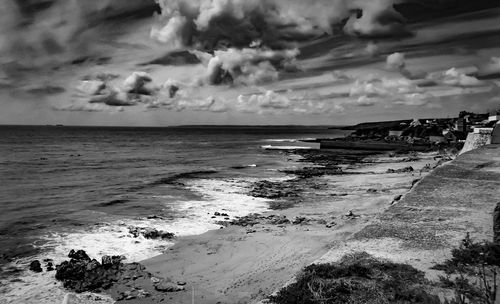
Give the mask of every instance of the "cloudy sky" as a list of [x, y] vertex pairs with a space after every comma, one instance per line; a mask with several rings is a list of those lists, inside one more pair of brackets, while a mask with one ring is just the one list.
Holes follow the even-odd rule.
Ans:
[[372, 0], [159, 0], [110, 0], [106, 1], [48, 0], [15, 1], [7, 0], [0, 3], [0, 124], [130, 125], [157, 126], [192, 124], [268, 124], [341, 125], [369, 121], [413, 118], [454, 117], [461, 109], [482, 112], [499, 108], [500, 103], [500, 4], [487, 0]]

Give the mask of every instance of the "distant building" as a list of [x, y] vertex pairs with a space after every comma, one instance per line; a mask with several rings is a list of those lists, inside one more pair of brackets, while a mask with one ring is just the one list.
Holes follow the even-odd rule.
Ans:
[[492, 134], [493, 130], [493, 128], [476, 127], [475, 126], [473, 133], [478, 134]]
[[466, 118], [458, 118], [456, 123], [455, 125], [455, 129], [460, 132], [466, 133], [468, 132], [467, 127], [467, 122]]

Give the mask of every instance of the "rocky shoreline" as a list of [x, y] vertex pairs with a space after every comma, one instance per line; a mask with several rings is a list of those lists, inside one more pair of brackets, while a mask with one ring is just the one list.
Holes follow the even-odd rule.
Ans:
[[[281, 170], [290, 177], [280, 182], [261, 180], [251, 185], [248, 193], [254, 197], [270, 199], [270, 211], [232, 219], [222, 211], [212, 216], [222, 228], [197, 236], [180, 238], [168, 253], [143, 262], [147, 269], [176, 278], [180, 277], [187, 282], [186, 290], [167, 296], [171, 303], [185, 303], [193, 297], [197, 303], [257, 303], [285, 284], [301, 268], [327, 252], [329, 247], [352, 236], [368, 224], [373, 218], [398, 201], [424, 176], [449, 157], [436, 152], [420, 154], [406, 153], [398, 154], [394, 153], [358, 152], [353, 155], [345, 151], [289, 151], [290, 154], [300, 155], [299, 166]], [[144, 303], [158, 303], [152, 300]]]
[[[299, 267], [321, 254], [329, 242], [342, 239], [361, 229], [373, 216], [403, 197], [416, 181], [413, 175], [426, 173], [439, 163], [439, 155], [388, 154], [382, 155], [376, 152], [322, 151], [287, 151], [287, 155], [300, 155], [299, 166], [280, 170], [290, 178], [279, 182], [264, 180], [257, 181], [248, 188], [248, 196], [269, 199], [269, 212], [238, 217], [234, 217], [222, 211], [213, 213], [212, 219], [222, 228], [199, 236], [179, 238], [175, 246], [166, 254], [141, 263], [124, 263], [120, 256], [102, 257], [100, 262], [87, 256], [85, 252], [73, 251], [67, 256], [71, 259], [55, 266], [55, 277], [70, 291], [79, 293], [86, 292], [110, 294], [117, 302], [132, 303], [160, 303], [164, 298], [180, 304], [191, 296], [189, 290], [197, 290], [194, 297], [204, 303], [235, 303], [249, 300], [249, 294], [241, 295], [245, 288], [243, 284], [235, 286], [233, 280], [222, 279], [215, 292], [203, 281], [216, 279], [205, 277], [205, 270], [211, 269], [222, 277], [231, 273], [220, 274], [218, 270], [213, 270], [216, 265], [236, 263], [226, 255], [245, 257], [254, 260], [259, 258], [247, 256], [253, 249], [243, 253], [250, 246], [260, 244], [268, 247], [264, 255], [276, 254], [278, 261], [271, 257], [269, 267], [288, 267], [293, 264], [288, 271], [283, 271], [264, 288], [259, 283], [258, 293], [250, 296], [262, 299], [288, 280]], [[128, 231], [134, 237], [170, 240], [176, 236], [171, 233], [150, 228], [129, 226]], [[277, 244], [289, 247], [291, 261], [285, 262], [272, 240], [277, 238]], [[33, 261], [32, 270], [39, 271], [42, 267], [40, 261]], [[245, 277], [250, 270], [245, 268], [235, 272]], [[44, 261], [48, 270], [53, 270], [55, 265], [50, 261]], [[308, 253], [303, 254], [304, 244], [309, 244]], [[221, 286], [226, 286], [226, 292], [219, 293]], [[393, 184], [404, 176], [402, 184]], [[257, 288], [250, 283], [248, 291]], [[232, 293], [230, 286], [240, 291]], [[220, 251], [230, 245], [228, 252]], [[300, 254], [297, 259], [293, 250]], [[100, 303], [90, 300], [85, 303]], [[187, 270], [192, 267], [199, 270]], [[261, 252], [254, 252], [258, 257]]]

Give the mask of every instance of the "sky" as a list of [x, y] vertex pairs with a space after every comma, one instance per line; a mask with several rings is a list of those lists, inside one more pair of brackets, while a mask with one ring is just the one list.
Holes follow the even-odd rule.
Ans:
[[463, 0], [315, 0], [306, 2], [297, 0], [99, 0], [39, 0], [23, 1], [5, 0], [0, 5], [1, 20], [0, 33], [0, 124], [40, 124], [142, 126], [204, 125], [348, 125], [362, 122], [422, 118], [455, 117], [462, 110], [484, 112], [499, 109], [500, 103], [500, 5], [488, 0], [467, 1]]

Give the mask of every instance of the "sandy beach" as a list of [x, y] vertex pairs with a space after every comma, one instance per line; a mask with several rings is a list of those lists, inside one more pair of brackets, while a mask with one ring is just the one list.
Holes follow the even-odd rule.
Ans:
[[[451, 249], [457, 246], [467, 233], [476, 241], [492, 239], [492, 213], [496, 203], [494, 196], [498, 194], [499, 168], [499, 145], [490, 145], [464, 154], [453, 160], [446, 155], [438, 152], [402, 154], [365, 154], [352, 158], [326, 151], [296, 152], [289, 154], [290, 166], [281, 170], [289, 177], [275, 183], [256, 182], [249, 194], [278, 197], [268, 202], [276, 208], [261, 213], [238, 217], [227, 214], [213, 214], [214, 221], [219, 220], [220, 228], [203, 234], [176, 238], [174, 245], [163, 254], [143, 261], [139, 264], [123, 264], [120, 277], [106, 292], [107, 296], [92, 294], [53, 293], [51, 299], [57, 302], [65, 297], [72, 303], [88, 304], [113, 302], [109, 295], [119, 303], [265, 303], [267, 298], [294, 280], [295, 275], [305, 266], [315, 263], [337, 262], [344, 255], [357, 252], [366, 252], [372, 256], [410, 265], [425, 272], [428, 279], [436, 280], [440, 273], [430, 268], [451, 256]], [[164, 290], [157, 289], [159, 285], [166, 286]], [[48, 298], [39, 298], [47, 303]]]
[[[190, 303], [194, 295], [195, 303], [254, 303], [259, 302], [291, 280], [300, 269], [328, 253], [333, 248], [337, 248], [350, 239], [390, 207], [394, 200], [407, 193], [415, 182], [425, 176], [426, 172], [419, 171], [427, 165], [435, 166], [439, 160], [434, 152], [420, 155], [409, 163], [408, 156], [394, 157], [383, 155], [368, 157], [361, 163], [342, 166], [346, 174], [338, 175], [327, 175], [304, 180], [303, 201], [289, 209], [265, 212], [255, 225], [243, 227], [232, 225], [226, 228], [209, 232], [202, 235], [179, 239], [169, 252], [142, 262], [150, 272], [160, 277], [166, 277], [174, 281], [188, 282], [185, 291], [167, 294], [166, 298], [169, 303]], [[285, 216], [293, 223], [275, 224], [268, 220], [274, 216]], [[410, 166], [414, 168], [413, 172], [397, 172]], [[149, 303], [157, 303], [160, 299], [148, 298]], [[135, 303], [146, 303], [144, 299], [137, 299]], [[392, 168], [396, 173], [386, 173]], [[302, 218], [301, 224], [293, 224]], [[134, 303], [133, 299], [126, 303]]]

